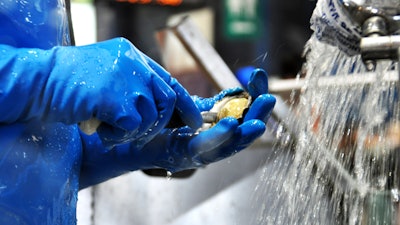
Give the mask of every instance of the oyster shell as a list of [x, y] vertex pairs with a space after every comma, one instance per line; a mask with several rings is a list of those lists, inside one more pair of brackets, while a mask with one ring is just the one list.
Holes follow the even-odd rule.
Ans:
[[216, 102], [211, 110], [206, 112], [202, 112], [203, 120], [204, 122], [201, 130], [205, 130], [210, 128], [216, 124], [217, 122], [226, 117], [233, 117], [237, 119], [241, 122], [248, 109], [251, 104], [252, 100], [250, 95], [246, 92], [242, 92], [235, 95], [227, 96]]

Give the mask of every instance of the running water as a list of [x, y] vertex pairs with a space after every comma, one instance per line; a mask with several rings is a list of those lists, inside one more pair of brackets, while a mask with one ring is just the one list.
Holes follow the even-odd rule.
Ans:
[[387, 82], [380, 78], [383, 74], [397, 69], [397, 64], [390, 62], [378, 63], [375, 74], [377, 82], [357, 85], [348, 85], [344, 82], [329, 86], [318, 85], [318, 79], [323, 76], [354, 76], [358, 73], [367, 73], [359, 55], [348, 56], [337, 48], [323, 43], [312, 37], [306, 47], [307, 59], [302, 72], [307, 79], [306, 87], [292, 108], [293, 115], [285, 120], [284, 124], [291, 124], [291, 147], [279, 140], [274, 148], [275, 154], [264, 171], [255, 192], [257, 206], [253, 224], [289, 225], [321, 224], [356, 225], [384, 224], [391, 225], [397, 224], [397, 215], [399, 176], [399, 160], [400, 132], [398, 94], [397, 82]]

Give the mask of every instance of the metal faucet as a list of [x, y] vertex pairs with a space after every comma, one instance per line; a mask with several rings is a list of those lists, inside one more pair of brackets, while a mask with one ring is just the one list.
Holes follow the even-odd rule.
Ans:
[[341, 0], [342, 7], [352, 21], [361, 28], [362, 36], [360, 43], [361, 56], [368, 71], [374, 71], [375, 69], [377, 60], [399, 60], [400, 36], [400, 6], [383, 6], [379, 7], [372, 4], [361, 5], [351, 0]]

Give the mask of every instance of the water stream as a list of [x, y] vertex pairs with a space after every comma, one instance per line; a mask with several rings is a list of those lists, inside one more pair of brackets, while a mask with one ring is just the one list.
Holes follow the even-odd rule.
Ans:
[[385, 224], [390, 225], [399, 224], [396, 218], [398, 214], [399, 161], [400, 131], [398, 93], [398, 84], [394, 82], [387, 82], [380, 78], [385, 72], [397, 70], [397, 64], [390, 62], [378, 62], [375, 74], [376, 82], [357, 85], [349, 85], [343, 82], [328, 86], [318, 85], [318, 79], [323, 76], [352, 76], [366, 72], [359, 56], [350, 57], [331, 46], [322, 43], [311, 38], [307, 48], [307, 61], [302, 72], [307, 79], [307, 85], [299, 97], [293, 100], [292, 115], [285, 119], [285, 124], [291, 124], [291, 144], [278, 140], [274, 148], [275, 153], [269, 161], [269, 166], [265, 168], [255, 192], [255, 214], [253, 224], [271, 224], [276, 225], [299, 224], [345, 224], [356, 225]]

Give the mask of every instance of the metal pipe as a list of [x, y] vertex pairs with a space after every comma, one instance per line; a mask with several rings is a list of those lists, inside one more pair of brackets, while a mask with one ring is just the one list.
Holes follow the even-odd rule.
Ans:
[[390, 36], [368, 37], [362, 38], [360, 42], [361, 53], [364, 59], [378, 60], [379, 59], [390, 59], [397, 60], [398, 58], [398, 49], [400, 46], [400, 35], [388, 35]]

